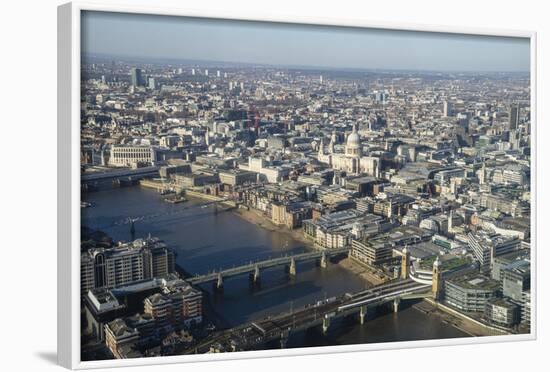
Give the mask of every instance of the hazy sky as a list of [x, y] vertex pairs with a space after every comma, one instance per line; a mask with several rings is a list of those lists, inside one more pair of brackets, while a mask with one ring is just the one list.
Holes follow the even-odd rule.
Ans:
[[82, 12], [82, 52], [127, 57], [145, 57], [153, 59], [182, 59], [284, 65], [293, 65], [374, 69], [390, 69], [458, 71], [529, 71], [530, 62], [529, 39], [444, 34], [317, 26], [306, 26], [270, 23], [216, 20], [176, 17], [95, 12]]

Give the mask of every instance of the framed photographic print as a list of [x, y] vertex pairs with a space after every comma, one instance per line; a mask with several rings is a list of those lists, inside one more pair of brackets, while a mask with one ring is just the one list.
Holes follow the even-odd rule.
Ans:
[[536, 176], [535, 33], [370, 23], [360, 21], [245, 16], [75, 2], [58, 7], [58, 166], [59, 170], [58, 257], [58, 351], [60, 364], [69, 368], [89, 368], [491, 342], [528, 340], [536, 338], [535, 180]]

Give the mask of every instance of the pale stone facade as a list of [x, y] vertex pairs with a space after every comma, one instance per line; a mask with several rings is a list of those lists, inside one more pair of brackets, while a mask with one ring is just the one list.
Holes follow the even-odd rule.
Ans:
[[319, 162], [327, 164], [332, 168], [336, 170], [342, 170], [352, 174], [356, 174], [365, 173], [372, 176], [378, 177], [380, 170], [380, 162], [378, 158], [362, 155], [362, 148], [359, 135], [356, 130], [355, 125], [351, 134], [347, 138], [344, 154], [336, 153], [334, 152], [335, 134], [333, 133], [328, 149], [328, 153], [325, 154], [325, 149], [322, 141], [319, 148], [318, 159]]

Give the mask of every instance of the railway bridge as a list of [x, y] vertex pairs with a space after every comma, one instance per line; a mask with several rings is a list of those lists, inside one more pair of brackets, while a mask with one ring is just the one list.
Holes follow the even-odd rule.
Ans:
[[352, 294], [347, 293], [341, 296], [319, 301], [314, 304], [310, 304], [296, 310], [268, 317], [233, 328], [215, 333], [188, 353], [204, 353], [210, 351], [212, 348], [227, 351], [251, 350], [270, 341], [279, 340], [284, 348], [291, 333], [317, 326], [321, 326], [325, 334], [331, 325], [331, 320], [339, 317], [357, 314], [359, 322], [363, 324], [369, 307], [373, 307], [388, 303], [392, 305], [394, 312], [398, 311], [401, 299], [418, 298], [431, 296], [431, 286], [427, 284], [420, 284], [409, 279], [401, 279]]
[[158, 177], [160, 166], [150, 166], [134, 169], [125, 168], [113, 169], [107, 171], [101, 172], [86, 173], [81, 175], [81, 187], [85, 190], [90, 190], [108, 187], [118, 186], [124, 183], [133, 184], [144, 178]]

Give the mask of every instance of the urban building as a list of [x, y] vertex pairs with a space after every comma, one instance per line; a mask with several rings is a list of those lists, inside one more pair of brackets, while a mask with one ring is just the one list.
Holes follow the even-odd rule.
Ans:
[[485, 273], [489, 272], [494, 258], [496, 257], [519, 249], [521, 243], [518, 238], [500, 236], [502, 235], [488, 233], [484, 231], [480, 231], [476, 233], [468, 233], [468, 243], [480, 265], [480, 270]]
[[518, 305], [506, 299], [500, 298], [494, 298], [487, 301], [485, 312], [485, 316], [489, 321], [498, 325], [510, 328], [511, 327], [516, 324], [520, 322], [520, 314]]
[[529, 329], [530, 329], [531, 323], [531, 309], [532, 303], [531, 296], [531, 292], [530, 290], [526, 290], [523, 295], [523, 305], [521, 313], [521, 322]]
[[144, 75], [143, 77], [142, 69], [133, 67], [130, 71], [131, 85], [134, 87], [136, 87], [144, 85]]
[[119, 167], [136, 166], [140, 164], [147, 165], [151, 165], [155, 160], [155, 149], [150, 146], [115, 145], [111, 147], [109, 161], [109, 165]]
[[488, 301], [498, 296], [500, 289], [500, 283], [482, 275], [475, 275], [461, 276], [445, 280], [444, 287], [444, 303], [464, 312], [485, 312]]
[[[150, 237], [146, 239], [140, 239], [111, 248], [95, 248], [81, 254], [81, 265], [86, 269], [81, 271], [81, 290], [88, 290], [92, 288], [92, 271], [93, 273], [93, 288], [114, 288], [123, 286], [146, 279], [157, 277], [163, 277], [175, 271], [175, 260], [174, 253], [159, 239]], [[83, 291], [82, 295], [87, 294]]]
[[89, 290], [83, 298], [86, 305], [84, 308], [86, 322], [85, 329], [86, 334], [97, 340], [105, 340], [104, 328], [105, 324], [117, 318], [122, 316], [126, 313], [127, 307], [122, 303], [118, 299], [111, 290], [100, 288], [102, 289], [97, 289]]
[[117, 358], [121, 359], [131, 357], [137, 357], [142, 356], [141, 354], [132, 352], [132, 348], [136, 345], [140, 337], [138, 330], [134, 328], [130, 328], [123, 319], [116, 319], [105, 325], [106, 345], [113, 355]]
[[502, 281], [502, 270], [519, 261], [528, 261], [530, 258], [530, 249], [519, 249], [519, 250], [508, 253], [494, 258], [492, 267], [491, 272], [491, 278], [498, 281]]
[[352, 241], [350, 255], [353, 258], [359, 261], [368, 265], [376, 265], [389, 259], [392, 258], [392, 254], [393, 250], [391, 244], [385, 243], [380, 243], [370, 244], [368, 239], [364, 239], [358, 240], [353, 239]]
[[510, 107], [509, 114], [509, 122], [508, 129], [510, 130], [514, 130], [518, 128], [518, 126], [520, 119], [520, 110], [519, 105], [513, 105]]
[[525, 291], [530, 290], [531, 279], [530, 272], [530, 261], [519, 260], [507, 265], [501, 269], [500, 275], [502, 282], [502, 295], [518, 303], [522, 303], [523, 299], [523, 295]]
[[161, 293], [157, 293], [145, 299], [144, 304], [144, 313], [152, 317], [155, 321], [157, 329], [162, 330], [166, 333], [170, 332], [174, 329], [179, 329], [183, 327], [188, 327], [202, 322], [202, 293], [181, 280], [164, 287]]
[[444, 101], [443, 104], [443, 116], [445, 117], [449, 117], [453, 115], [453, 106], [452, 102], [448, 101]]

